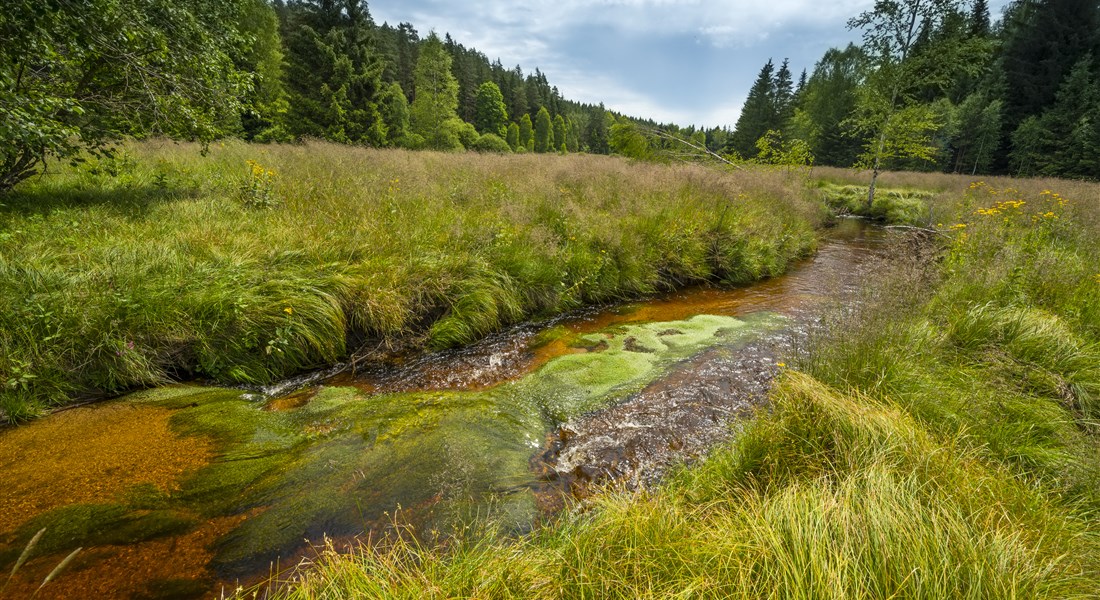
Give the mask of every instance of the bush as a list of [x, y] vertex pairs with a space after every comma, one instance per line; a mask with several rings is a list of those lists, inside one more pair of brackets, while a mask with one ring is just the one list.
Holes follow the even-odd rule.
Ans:
[[489, 133], [481, 136], [473, 145], [473, 149], [482, 152], [505, 153], [510, 153], [511, 149], [505, 140], [494, 134]]
[[447, 132], [447, 135], [454, 135], [463, 148], [472, 148], [480, 137], [474, 126], [457, 118], [446, 120], [440, 130]]

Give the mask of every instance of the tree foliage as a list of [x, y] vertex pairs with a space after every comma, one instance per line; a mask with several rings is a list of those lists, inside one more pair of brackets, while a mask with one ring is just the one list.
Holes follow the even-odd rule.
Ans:
[[447, 54], [439, 37], [433, 31], [422, 46], [414, 73], [415, 89], [415, 96], [410, 109], [411, 124], [414, 132], [424, 137], [430, 147], [441, 149], [453, 149], [455, 144], [449, 133], [456, 133], [453, 127], [449, 130], [444, 130], [443, 125], [450, 120], [457, 119], [458, 95], [458, 83], [451, 71], [451, 57]]
[[944, 84], [951, 79], [945, 75], [958, 64], [943, 60], [945, 55], [955, 56], [957, 40], [951, 38], [935, 39], [932, 32], [958, 11], [960, 0], [876, 0], [874, 7], [849, 21], [849, 28], [863, 30], [863, 51], [868, 55], [872, 70], [859, 94], [856, 109], [848, 122], [854, 130], [867, 136], [868, 141], [859, 162], [872, 171], [867, 203], [869, 207], [873, 201], [877, 179], [885, 161], [895, 158], [914, 158], [932, 160], [936, 150], [931, 144], [931, 133], [939, 127], [933, 109], [922, 104], [920, 95], [926, 88]]
[[774, 65], [770, 59], [760, 71], [750, 90], [732, 135], [729, 136], [727, 151], [742, 157], [752, 156], [755, 152], [755, 142], [768, 131], [781, 128], [776, 123]]
[[209, 140], [237, 127], [251, 77], [237, 69], [232, 57], [246, 54], [251, 44], [235, 28], [248, 4], [242, 1], [208, 2], [201, 0], [85, 0], [78, 2], [59, 0], [7, 0], [0, 12], [0, 168], [0, 193], [41, 170], [48, 156], [75, 157], [81, 150], [106, 151], [111, 142], [127, 135], [162, 135]]
[[533, 124], [529, 114], [524, 114], [519, 123], [519, 145], [529, 151], [533, 151], [535, 146], [535, 140]]
[[490, 80], [480, 85], [477, 93], [476, 106], [475, 125], [480, 132], [493, 134], [502, 139], [507, 133], [508, 116], [502, 93], [497, 85]]
[[380, 55], [373, 46], [371, 35], [373, 24], [365, 3], [358, 0], [337, 3], [330, 0], [303, 0], [297, 4], [299, 11], [288, 26], [287, 44], [289, 49], [287, 81], [291, 99], [290, 128], [295, 137], [310, 136], [348, 143], [361, 143], [379, 146], [385, 145], [389, 137], [380, 107], [384, 86], [382, 75], [385, 65]]
[[534, 124], [534, 151], [541, 153], [545, 153], [555, 149], [554, 139], [552, 125], [552, 120], [546, 107], [541, 107], [537, 113]]

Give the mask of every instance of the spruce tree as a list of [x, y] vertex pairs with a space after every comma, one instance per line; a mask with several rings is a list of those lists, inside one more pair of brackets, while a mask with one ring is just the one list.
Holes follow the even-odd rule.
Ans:
[[774, 65], [769, 59], [760, 72], [749, 92], [733, 132], [728, 139], [726, 151], [732, 151], [743, 157], [755, 156], [756, 151], [756, 141], [762, 137], [774, 123], [776, 114], [774, 98], [775, 94]]
[[286, 128], [286, 114], [290, 107], [284, 83], [284, 56], [277, 15], [273, 9], [263, 0], [247, 0], [238, 29], [253, 40], [241, 60], [254, 75], [253, 88], [246, 98], [248, 108], [241, 117], [243, 138], [247, 140], [264, 141], [284, 140], [289, 137]]
[[600, 154], [610, 154], [609, 135], [609, 130], [614, 121], [613, 117], [606, 111], [602, 102], [598, 107], [594, 107], [590, 112], [588, 121], [585, 127], [583, 142], [588, 152]]
[[767, 130], [783, 130], [793, 114], [794, 87], [788, 59], [784, 59], [779, 70], [776, 75], [773, 101], [774, 105], [774, 118], [768, 125]]
[[380, 105], [383, 119], [386, 125], [388, 138], [390, 145], [403, 146], [407, 144], [407, 137], [409, 133], [410, 118], [409, 113], [409, 105], [400, 84], [392, 81], [383, 91]]
[[1094, 0], [1040, 0], [1021, 3], [1008, 16], [1012, 21], [1003, 50], [1002, 62], [1006, 85], [1004, 98], [1007, 124], [1012, 130], [1027, 116], [1040, 115], [1045, 108], [1053, 104], [1060, 86], [1076, 63], [1088, 54], [1100, 55], [1100, 4]]
[[971, 95], [959, 105], [957, 113], [957, 130], [953, 144], [955, 151], [954, 172], [959, 173], [975, 174], [979, 172], [988, 172], [1000, 144], [1003, 104], [999, 99], [991, 101], [985, 93], [980, 92]]
[[794, 136], [807, 142], [818, 164], [843, 167], [850, 167], [855, 163], [863, 145], [861, 138], [851, 135], [844, 124], [854, 111], [856, 104], [856, 95], [866, 68], [867, 58], [862, 49], [850, 43], [845, 49], [830, 48], [815, 66], [813, 73], [800, 89], [798, 102], [792, 122]]
[[380, 146], [387, 142], [387, 133], [378, 104], [383, 87], [382, 76], [385, 64], [374, 46], [372, 35], [373, 24], [364, 1], [356, 0], [340, 3], [323, 0], [319, 2], [303, 2], [292, 5], [298, 12], [287, 40], [287, 85], [290, 101], [288, 124], [291, 133]]
[[987, 0], [975, 0], [969, 18], [969, 34], [973, 37], [989, 37], [991, 30], [990, 13]]
[[1100, 149], [1091, 146], [1093, 138], [1092, 132], [1100, 123], [1100, 81], [1093, 74], [1093, 58], [1087, 55], [1075, 65], [1057, 91], [1056, 101], [1040, 118], [1046, 142], [1041, 151], [1042, 157], [1039, 167], [1042, 174], [1065, 177], [1100, 177], [1100, 165], [1096, 165], [1096, 156]]

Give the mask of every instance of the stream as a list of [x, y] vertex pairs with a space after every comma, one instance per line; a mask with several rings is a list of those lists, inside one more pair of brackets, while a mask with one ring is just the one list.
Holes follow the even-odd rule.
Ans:
[[584, 311], [547, 322], [520, 325], [467, 348], [405, 358], [311, 381], [307, 387], [284, 386], [275, 396], [182, 384], [140, 392], [118, 400], [63, 411], [24, 426], [0, 431], [0, 567], [6, 577], [35, 534], [43, 532], [0, 598], [29, 598], [57, 564], [79, 547], [83, 550], [38, 594], [41, 598], [208, 599], [294, 566], [327, 538], [336, 548], [377, 539], [398, 526], [431, 542], [466, 524], [487, 519], [510, 533], [528, 532], [541, 519], [608, 482], [634, 487], [653, 485], [671, 466], [697, 459], [735, 433], [736, 424], [764, 402], [770, 380], [810, 334], [829, 304], [856, 302], [862, 280], [887, 252], [893, 233], [852, 220], [843, 220], [824, 235], [817, 254], [781, 277], [738, 288], [693, 287], [647, 301]]

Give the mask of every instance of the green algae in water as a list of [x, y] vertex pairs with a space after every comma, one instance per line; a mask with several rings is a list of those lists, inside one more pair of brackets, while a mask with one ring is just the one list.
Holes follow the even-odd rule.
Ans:
[[536, 403], [550, 421], [558, 423], [613, 404], [655, 380], [677, 361], [684, 360], [709, 347], [744, 339], [778, 323], [776, 318], [763, 315], [749, 321], [720, 316], [700, 315], [687, 320], [615, 327], [607, 331], [581, 336], [580, 345], [593, 349], [589, 353], [567, 355], [554, 359], [530, 376], [516, 383], [517, 392], [526, 396]]
[[45, 529], [45, 533], [35, 547], [38, 554], [48, 554], [66, 551], [82, 546], [131, 544], [156, 538], [184, 533], [199, 523], [193, 516], [173, 510], [139, 510], [124, 504], [75, 504], [56, 508], [36, 517], [20, 527], [15, 536], [15, 542], [0, 552], [0, 564], [11, 564], [33, 536], [41, 529]]
[[266, 411], [237, 391], [178, 386], [137, 395], [133, 400], [176, 409], [172, 423], [182, 434], [211, 437], [219, 447], [219, 458], [190, 477], [168, 502], [210, 517], [262, 508], [219, 542], [217, 563], [223, 574], [243, 575], [267, 565], [270, 560], [324, 534], [353, 534], [392, 521], [395, 508], [413, 513], [421, 527], [445, 529], [447, 524], [490, 515], [505, 529], [526, 530], [536, 515], [528, 460], [541, 444], [546, 432], [560, 422], [619, 402], [665, 374], [673, 365], [711, 347], [736, 343], [778, 323], [777, 318], [762, 316], [749, 321], [717, 316], [699, 316], [681, 321], [617, 326], [576, 340], [591, 351], [557, 357], [524, 378], [484, 391], [427, 391], [368, 396], [353, 388], [322, 387], [307, 405], [285, 411]]

